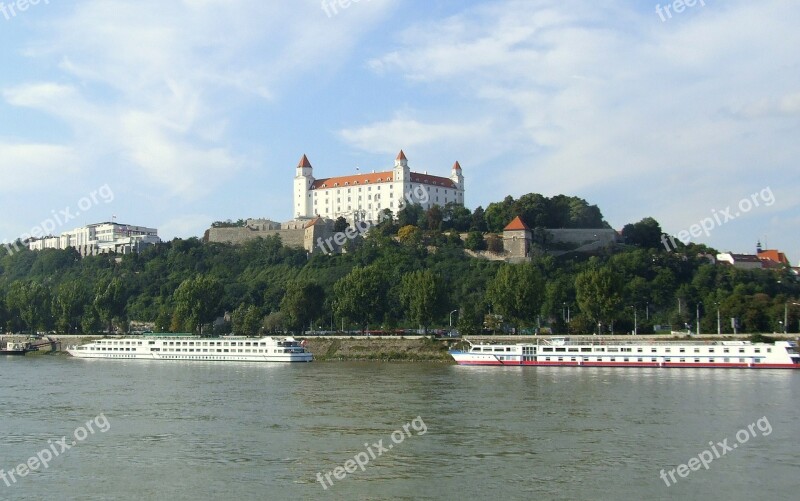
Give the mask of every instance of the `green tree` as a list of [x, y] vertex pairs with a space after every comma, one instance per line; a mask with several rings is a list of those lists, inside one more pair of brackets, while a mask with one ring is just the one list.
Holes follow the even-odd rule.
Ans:
[[487, 244], [484, 238], [482, 233], [478, 231], [471, 231], [467, 236], [464, 242], [464, 246], [466, 249], [475, 251], [486, 250]]
[[442, 315], [447, 304], [446, 293], [441, 278], [429, 270], [417, 270], [412, 272], [404, 274], [401, 279], [400, 300], [407, 311], [409, 318], [419, 325], [423, 326], [426, 335], [428, 328], [436, 318]]
[[384, 319], [384, 314], [388, 308], [387, 301], [389, 286], [387, 277], [379, 266], [373, 265], [365, 267], [356, 267], [347, 275], [334, 284], [334, 307], [337, 315], [351, 320], [363, 326], [369, 323], [378, 324]]
[[590, 318], [596, 323], [610, 324], [616, 319], [621, 310], [623, 286], [619, 276], [606, 267], [589, 269], [577, 275], [575, 281], [576, 299], [582, 313]]
[[124, 317], [127, 297], [123, 281], [118, 276], [113, 278], [99, 282], [95, 290], [95, 295], [93, 305], [97, 312], [101, 321], [105, 323], [109, 332], [113, 331], [113, 323], [115, 318], [120, 318]]
[[59, 332], [72, 333], [80, 325], [85, 305], [87, 304], [89, 293], [81, 282], [76, 280], [62, 282], [57, 288], [53, 301], [53, 312], [56, 319], [56, 325]]
[[287, 289], [281, 301], [281, 310], [284, 314], [286, 323], [290, 329], [302, 331], [314, 321], [320, 317], [322, 313], [325, 299], [324, 291], [320, 285], [312, 282], [301, 280], [297, 280], [287, 283]]
[[235, 309], [231, 317], [234, 334], [248, 336], [256, 336], [262, 327], [263, 323], [263, 317], [259, 308], [253, 305], [248, 305], [242, 304]]
[[344, 217], [340, 216], [335, 220], [333, 231], [336, 233], [343, 232], [350, 226], [346, 219]]
[[184, 280], [176, 290], [174, 294], [175, 310], [175, 328], [181, 325], [190, 327], [193, 331], [198, 330], [202, 336], [203, 330], [203, 325], [212, 321], [219, 312], [223, 293], [223, 286], [218, 279], [204, 275], [198, 275], [193, 278]]
[[515, 265], [507, 264], [499, 268], [495, 276], [488, 285], [486, 293], [486, 299], [493, 307], [493, 312], [501, 314], [508, 319], [520, 324], [532, 324], [540, 312], [545, 295], [544, 281], [538, 268], [530, 263]]
[[28, 330], [34, 332], [39, 328], [45, 328], [48, 323], [50, 308], [49, 297], [50, 299], [50, 293], [47, 287], [37, 282], [29, 282], [15, 281], [11, 285], [7, 294], [6, 301], [11, 313], [17, 315]]
[[625, 225], [622, 230], [622, 235], [626, 243], [645, 248], [651, 248], [656, 249], [663, 246], [662, 237], [663, 233], [659, 223], [653, 217], [647, 217], [636, 223]]

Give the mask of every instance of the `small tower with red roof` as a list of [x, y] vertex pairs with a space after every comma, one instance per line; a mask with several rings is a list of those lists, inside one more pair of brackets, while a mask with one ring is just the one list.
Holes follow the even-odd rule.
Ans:
[[532, 233], [530, 229], [521, 218], [520, 216], [517, 216], [503, 229], [503, 239], [504, 249], [510, 258], [525, 258], [529, 257], [532, 241]]

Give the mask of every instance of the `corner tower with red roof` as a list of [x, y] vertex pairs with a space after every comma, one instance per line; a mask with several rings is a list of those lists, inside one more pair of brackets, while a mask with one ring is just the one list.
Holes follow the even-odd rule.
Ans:
[[510, 258], [525, 258], [529, 257], [532, 241], [532, 232], [520, 216], [517, 216], [503, 229], [503, 248]]
[[297, 166], [294, 184], [293, 218], [302, 220], [319, 216], [328, 219], [343, 217], [352, 224], [358, 221], [379, 222], [387, 208], [395, 216], [408, 203], [420, 204], [425, 211], [433, 206], [444, 206], [449, 203], [464, 204], [464, 179], [460, 164], [455, 162], [449, 178], [411, 171], [405, 154], [401, 149], [391, 170], [373, 171], [367, 174], [358, 174], [317, 179], [313, 177], [311, 164], [305, 154]]

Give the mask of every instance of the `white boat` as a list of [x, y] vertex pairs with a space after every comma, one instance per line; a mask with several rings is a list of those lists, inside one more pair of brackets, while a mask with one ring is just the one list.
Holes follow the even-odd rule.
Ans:
[[668, 368], [740, 368], [763, 369], [800, 369], [800, 356], [796, 342], [778, 340], [772, 344], [743, 341], [716, 341], [702, 342], [664, 341], [596, 341], [588, 342], [570, 341], [565, 338], [552, 338], [539, 343], [501, 344], [471, 344], [468, 351], [451, 350], [450, 354], [459, 365], [496, 366], [561, 366], [584, 367], [645, 367]]
[[254, 338], [239, 336], [228, 336], [213, 338], [205, 338], [189, 335], [163, 334], [148, 335], [118, 339], [102, 339], [82, 345], [69, 347], [66, 352], [77, 358], [168, 360], [193, 361], [231, 361], [254, 362], [311, 362], [314, 356], [305, 348], [305, 341], [301, 342], [291, 337], [281, 338], [270, 337]]

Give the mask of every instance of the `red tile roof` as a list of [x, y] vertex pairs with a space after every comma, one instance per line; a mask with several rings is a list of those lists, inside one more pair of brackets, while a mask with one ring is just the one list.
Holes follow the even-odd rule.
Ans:
[[462, 170], [462, 169], [458, 161], [456, 161], [452, 169], [455, 170]]
[[777, 263], [784, 264], [790, 264], [784, 253], [780, 252], [777, 250], [765, 250], [758, 253], [759, 259], [764, 260], [769, 260]]
[[391, 171], [382, 172], [367, 174], [361, 174], [346, 176], [342, 176], [315, 180], [311, 189], [325, 189], [337, 187], [352, 186], [358, 186], [392, 182], [393, 176]]
[[411, 172], [411, 181], [417, 183], [421, 183], [455, 189], [456, 187], [455, 183], [451, 179], [438, 176], [435, 176], [426, 174], [422, 174]]
[[[374, 173], [335, 177], [315, 180], [311, 189], [328, 189], [336, 187], [369, 185], [383, 183], [392, 182], [393, 178], [393, 173], [389, 171]], [[455, 189], [456, 185], [451, 179], [443, 177], [411, 172], [411, 182], [415, 183], [419, 183]]]
[[505, 231], [531, 230], [518, 215], [504, 228], [504, 232]]
[[298, 168], [310, 168], [312, 167], [306, 155], [304, 154], [300, 161], [298, 165]]
[[407, 159], [402, 149], [401, 149], [396, 159], [397, 160], [406, 160], [407, 162]]

